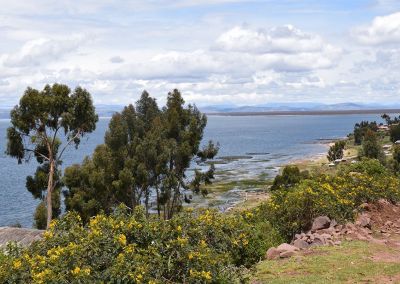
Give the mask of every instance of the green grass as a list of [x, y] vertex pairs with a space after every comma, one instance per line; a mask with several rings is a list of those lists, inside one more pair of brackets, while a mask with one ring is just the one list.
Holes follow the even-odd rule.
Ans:
[[372, 255], [379, 252], [398, 253], [386, 246], [356, 241], [342, 243], [342, 246], [315, 248], [310, 255], [295, 257], [287, 260], [265, 261], [259, 263], [256, 268], [256, 272], [252, 282], [257, 283], [320, 283], [380, 283], [379, 279], [386, 276], [391, 276], [400, 274], [400, 263], [377, 261], [370, 259]]

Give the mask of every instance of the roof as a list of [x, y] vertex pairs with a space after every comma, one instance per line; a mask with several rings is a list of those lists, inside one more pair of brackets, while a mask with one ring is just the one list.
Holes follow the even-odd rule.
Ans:
[[0, 247], [1, 247], [5, 246], [8, 242], [13, 241], [14, 241], [23, 246], [27, 246], [31, 244], [33, 242], [41, 239], [44, 232], [43, 230], [29, 229], [25, 228], [5, 227], [0, 227]]

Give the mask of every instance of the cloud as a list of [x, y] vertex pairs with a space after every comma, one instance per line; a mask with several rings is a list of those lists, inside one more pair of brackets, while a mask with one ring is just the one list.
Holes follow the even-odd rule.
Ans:
[[78, 49], [81, 44], [83, 36], [72, 36], [71, 38], [58, 40], [46, 38], [41, 38], [29, 41], [24, 44], [19, 51], [4, 56], [3, 64], [8, 67], [26, 67], [33, 66], [44, 65], [49, 62], [59, 59], [66, 54], [70, 53]]
[[393, 44], [400, 43], [400, 11], [386, 16], [381, 16], [375, 17], [369, 25], [361, 27], [355, 28], [352, 33], [359, 43], [367, 45], [376, 45]]
[[111, 63], [120, 63], [124, 62], [124, 59], [122, 57], [118, 56], [113, 56], [115, 57], [111, 57], [110, 60]]
[[235, 27], [224, 33], [217, 39], [216, 44], [217, 48], [228, 51], [246, 52], [253, 53], [289, 53], [289, 54], [305, 52], [317, 52], [327, 48], [334, 48], [324, 42], [319, 36], [303, 32], [291, 25], [284, 25], [271, 28], [267, 30], [256, 30], [240, 27]]

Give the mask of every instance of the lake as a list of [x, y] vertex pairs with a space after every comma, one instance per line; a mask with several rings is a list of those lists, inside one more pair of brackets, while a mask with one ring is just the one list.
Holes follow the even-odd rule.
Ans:
[[[355, 115], [284, 115], [252, 116], [208, 116], [208, 124], [205, 131], [203, 142], [205, 143], [210, 139], [220, 143], [220, 150], [218, 159], [223, 162], [216, 164], [217, 172], [231, 172], [234, 179], [253, 178], [263, 174], [272, 178], [278, 171], [280, 166], [291, 161], [326, 153], [328, 147], [317, 142], [323, 139], [332, 139], [344, 137], [353, 130], [354, 124], [363, 120], [381, 120], [378, 114], [359, 114]], [[39, 201], [34, 199], [25, 187], [26, 176], [33, 174], [37, 166], [36, 160], [32, 159], [29, 163], [17, 164], [17, 160], [10, 158], [5, 154], [6, 144], [6, 130], [9, 125], [9, 120], [0, 120], [0, 227], [18, 222], [25, 227], [32, 227], [33, 213]], [[73, 147], [69, 148], [64, 157], [63, 168], [72, 164], [81, 162], [86, 155], [90, 155], [98, 144], [103, 143], [104, 134], [108, 124], [109, 118], [103, 118], [98, 122], [96, 131], [85, 137], [77, 150]], [[222, 175], [216, 179], [225, 179]]]

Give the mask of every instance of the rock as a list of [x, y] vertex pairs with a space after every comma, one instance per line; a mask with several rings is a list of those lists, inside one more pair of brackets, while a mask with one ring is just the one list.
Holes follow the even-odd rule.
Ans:
[[294, 241], [293, 246], [294, 246], [300, 249], [305, 249], [309, 248], [310, 244], [305, 241], [301, 239], [298, 239]]
[[316, 235], [313, 242], [311, 244], [312, 248], [314, 246], [321, 246], [326, 244], [326, 243], [323, 237], [322, 237], [318, 235]]
[[366, 237], [358, 233], [357, 232], [356, 237], [358, 240], [366, 241], [368, 239]]
[[341, 243], [341, 241], [336, 241], [335, 240], [334, 245], [340, 245]]
[[362, 214], [358, 216], [356, 223], [356, 225], [361, 227], [363, 228], [367, 228], [371, 229], [371, 220], [368, 214]]
[[279, 258], [288, 258], [293, 256], [294, 254], [295, 256], [295, 251], [283, 251], [285, 252], [281, 252], [279, 256], [281, 257]]
[[285, 243], [284, 243], [280, 245], [275, 249], [281, 253], [287, 251], [296, 251], [300, 250], [296, 247], [292, 245]]
[[271, 260], [279, 258], [280, 254], [280, 252], [274, 247], [272, 247], [268, 249], [266, 255], [265, 259]]
[[332, 219], [330, 223], [330, 227], [333, 228], [337, 226], [338, 224], [336, 220]]
[[332, 239], [332, 235], [328, 234], [324, 233], [326, 234], [322, 234], [321, 237], [322, 237], [326, 240], [331, 240]]
[[387, 221], [385, 224], [385, 226], [390, 227], [392, 227], [393, 226], [393, 222], [391, 221]]
[[318, 216], [314, 221], [312, 225], [311, 231], [314, 232], [318, 230], [323, 229], [329, 228], [331, 220], [326, 216]]

